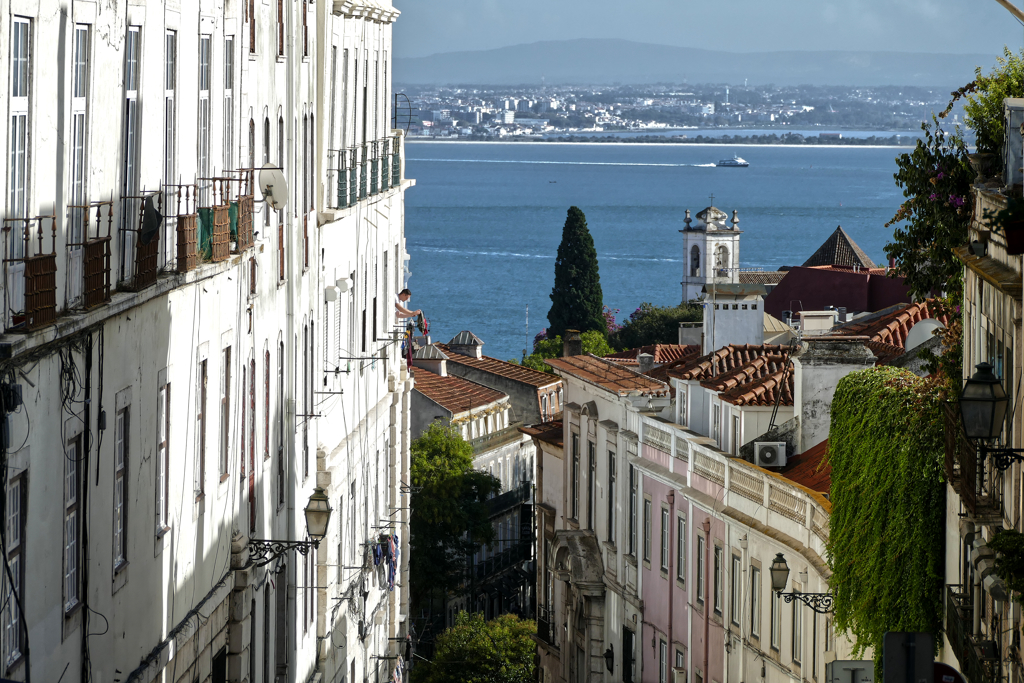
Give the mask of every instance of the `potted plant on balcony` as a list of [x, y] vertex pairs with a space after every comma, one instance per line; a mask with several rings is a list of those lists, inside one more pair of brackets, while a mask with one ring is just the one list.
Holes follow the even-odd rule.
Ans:
[[1016, 198], [1008, 198], [1007, 207], [997, 212], [986, 211], [984, 217], [991, 225], [994, 230], [1001, 230], [1005, 237], [1008, 254], [1013, 255], [1024, 254], [1024, 200]]

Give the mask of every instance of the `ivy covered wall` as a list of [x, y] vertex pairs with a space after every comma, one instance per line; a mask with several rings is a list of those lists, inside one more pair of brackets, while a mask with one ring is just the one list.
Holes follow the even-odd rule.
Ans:
[[830, 536], [826, 551], [833, 574], [829, 584], [835, 595], [835, 626], [848, 634], [855, 644], [855, 657], [863, 656], [866, 648], [874, 649], [877, 677], [885, 631], [930, 631], [941, 644], [945, 494], [943, 467], [943, 431], [937, 385], [907, 371], [889, 367], [878, 367], [852, 373], [839, 382], [832, 407], [828, 457], [832, 466]]

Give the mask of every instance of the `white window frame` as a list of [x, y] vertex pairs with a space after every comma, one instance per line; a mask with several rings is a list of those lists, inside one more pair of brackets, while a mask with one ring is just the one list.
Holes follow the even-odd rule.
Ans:
[[670, 547], [671, 543], [670, 538], [671, 525], [669, 508], [661, 506], [661, 522], [660, 539], [661, 537], [660, 562], [661, 570], [667, 573], [669, 569], [669, 565]]
[[[25, 17], [15, 16], [11, 18], [9, 111], [10, 115], [10, 149], [8, 163], [8, 183], [9, 187], [7, 211], [8, 218], [28, 218], [30, 165], [30, 100], [33, 71], [32, 66], [32, 20]], [[23, 255], [23, 242], [20, 227], [16, 234], [12, 234], [11, 253], [16, 257]]]
[[653, 501], [649, 498], [644, 497], [644, 503], [643, 522], [644, 526], [643, 533], [643, 562], [650, 563], [651, 557], [653, 514]]
[[679, 513], [677, 517], [677, 566], [676, 579], [682, 582], [685, 587], [686, 573], [686, 547], [687, 543], [686, 530], [686, 517], [685, 513]]
[[200, 206], [210, 206], [212, 181], [208, 180], [211, 176], [211, 108], [210, 95], [212, 76], [212, 34], [200, 34], [199, 41], [198, 107], [197, 115], [198, 171], [200, 178]]
[[3, 587], [2, 638], [2, 653], [4, 669], [10, 668], [21, 656], [23, 630], [19, 600], [25, 598], [20, 594], [24, 579], [24, 565], [22, 558], [25, 512], [25, 475], [23, 474], [8, 481], [5, 517], [5, 529], [7, 549], [7, 560], [13, 582], [9, 582], [6, 572], [0, 577], [0, 583]]
[[659, 679], [659, 683], [668, 683], [668, 643], [663, 639], [659, 639], [659, 669], [658, 673]]
[[169, 490], [168, 486], [169, 468], [170, 402], [170, 390], [171, 386], [169, 382], [161, 382], [158, 389], [157, 408], [157, 436], [155, 470], [155, 524], [157, 536], [167, 531], [169, 524], [168, 504]]
[[116, 411], [115, 420], [114, 488], [113, 531], [113, 569], [116, 574], [127, 562], [127, 466], [130, 453], [129, 445], [130, 425], [130, 405]]
[[733, 554], [731, 557], [731, 571], [730, 594], [731, 592], [730, 616], [732, 623], [738, 626], [740, 625], [742, 606], [742, 564], [740, 556]]
[[[610, 543], [615, 544], [616, 540], [616, 517], [615, 513], [616, 499], [616, 482], [617, 478], [616, 467], [616, 458], [614, 450], [608, 450], [608, 512], [607, 510], [608, 539]], [[529, 474], [532, 479], [532, 466]]]
[[714, 613], [721, 616], [723, 610], [724, 584], [724, 551], [721, 545], [714, 544], [713, 568], [714, 572], [713, 578], [714, 584]]
[[[70, 175], [69, 204], [76, 205], [85, 205], [88, 197], [88, 108], [90, 73], [91, 26], [87, 24], [75, 24], [72, 60], [71, 135], [72, 141], [70, 159], [71, 171]], [[83, 241], [83, 211], [77, 210], [69, 214], [68, 238], [70, 243], [79, 243]]]
[[760, 576], [761, 572], [760, 568], [752, 565], [751, 568], [750, 591], [751, 599], [751, 621], [750, 632], [753, 637], [760, 638], [760, 633], [761, 603], [760, 598]]
[[221, 353], [220, 386], [220, 432], [219, 455], [219, 467], [222, 481], [229, 472], [230, 463], [231, 431], [231, 376], [232, 346], [226, 346]]
[[234, 72], [235, 56], [235, 35], [224, 36], [224, 90], [223, 113], [223, 135], [222, 142], [223, 164], [222, 169], [225, 171], [234, 170], [234, 86], [235, 76]]
[[772, 591], [771, 596], [771, 630], [770, 647], [778, 652], [781, 648], [781, 597], [779, 593]]
[[[177, 106], [176, 89], [178, 73], [177, 50], [177, 31], [167, 30], [164, 37], [164, 115], [164, 162], [163, 175], [165, 186], [178, 183], [177, 168]], [[163, 259], [166, 267], [174, 269], [177, 265], [176, 240], [177, 229], [176, 216], [179, 209], [177, 202], [177, 194], [170, 188], [165, 188], [163, 213], [169, 220], [163, 236]]]
[[202, 500], [205, 496], [206, 484], [206, 466], [209, 407], [208, 398], [209, 370], [209, 359], [200, 352], [200, 357], [197, 364], [196, 389], [196, 443], [194, 471], [194, 488], [196, 501]]
[[[125, 99], [124, 114], [124, 175], [122, 187], [122, 196], [139, 196], [139, 151], [141, 144], [141, 105], [139, 96], [141, 72], [141, 27], [137, 25], [129, 25], [126, 31], [124, 66]], [[134, 269], [134, 260], [131, 256], [134, 252], [135, 232], [127, 229], [122, 231], [121, 276], [125, 280]], [[126, 227], [130, 217], [122, 214], [121, 224]], [[90, 236], [84, 235], [85, 240]]]
[[[796, 664], [800, 664], [802, 660], [803, 617], [803, 612], [801, 608], [802, 602], [798, 599], [793, 601], [792, 626], [792, 661]], [[794, 587], [794, 593], [799, 594], [800, 590]]]
[[80, 545], [79, 500], [81, 484], [80, 461], [82, 454], [82, 437], [80, 433], [67, 441], [65, 449], [64, 486], [63, 485], [64, 519], [64, 614], [71, 612], [80, 603], [80, 564], [81, 558]]
[[706, 540], [703, 534], [697, 534], [696, 564], [696, 597], [697, 601], [703, 604], [705, 600], [705, 568]]

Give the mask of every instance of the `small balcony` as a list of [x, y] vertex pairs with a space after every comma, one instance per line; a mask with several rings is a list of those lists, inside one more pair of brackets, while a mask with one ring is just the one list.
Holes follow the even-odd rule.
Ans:
[[[55, 251], [56, 223], [55, 215], [24, 219], [5, 219], [3, 223], [4, 241], [6, 251], [4, 260], [6, 277], [5, 288], [6, 297], [5, 306], [10, 315], [6, 327], [29, 332], [56, 321], [56, 255]], [[43, 248], [46, 236], [51, 240], [49, 253]], [[48, 220], [49, 230], [45, 229]]]
[[238, 206], [231, 203], [231, 185], [238, 179], [228, 177], [200, 178], [200, 182], [208, 182], [209, 186], [204, 192], [203, 206], [199, 208], [199, 253], [203, 260], [218, 262], [227, 260], [231, 254], [231, 236], [233, 222], [237, 226]]
[[236, 253], [241, 253], [254, 246], [254, 170], [247, 170], [241, 172], [236, 181], [238, 183], [236, 200], [233, 204], [236, 212], [235, 223], [237, 227], [235, 234]]
[[554, 610], [545, 605], [540, 605], [537, 609], [537, 638], [546, 644], [553, 647], [557, 647], [555, 636], [554, 619]]
[[998, 641], [983, 640], [973, 634], [973, 605], [970, 592], [959, 585], [948, 585], [946, 605], [946, 632], [952, 648], [959, 662], [960, 669], [970, 683], [1001, 683], [1001, 661]]
[[523, 482], [520, 486], [500, 494], [491, 498], [486, 501], [489, 516], [493, 517], [503, 513], [517, 506], [532, 502], [532, 482]]
[[165, 185], [169, 199], [167, 203], [168, 210], [173, 210], [176, 217], [176, 272], [182, 274], [195, 269], [199, 264], [198, 241], [198, 213], [196, 208], [198, 187], [194, 184]]
[[111, 301], [111, 236], [113, 223], [114, 200], [68, 206], [73, 220], [81, 219], [80, 237], [69, 238], [68, 249], [73, 250], [82, 249], [82, 276], [83, 280], [81, 306], [90, 309]]
[[482, 453], [507, 444], [523, 438], [523, 434], [518, 430], [523, 422], [514, 422], [507, 427], [483, 436], [474, 438], [469, 441], [470, 445], [473, 447], [474, 455], [478, 455]]
[[517, 567], [530, 558], [531, 545], [525, 541], [521, 541], [481, 561], [474, 566], [475, 580], [482, 582], [488, 581], [500, 573]]
[[998, 489], [989, 482], [985, 470], [985, 464], [976, 447], [967, 436], [962, 425], [957, 405], [952, 403], [948, 403], [943, 406], [944, 423], [945, 453], [944, 464], [946, 477], [960, 497], [965, 508], [971, 517], [983, 521], [990, 520], [1001, 521], [1002, 515]]
[[163, 220], [152, 217], [148, 226], [146, 220], [147, 202], [151, 202], [158, 215], [162, 213], [163, 192], [153, 192], [135, 196], [123, 196], [124, 225], [121, 229], [125, 254], [122, 266], [123, 279], [119, 284], [120, 288], [127, 291], [139, 291], [156, 283], [159, 270], [159, 249], [161, 241], [161, 229]]
[[369, 142], [347, 149], [333, 149], [328, 151], [330, 169], [329, 184], [332, 189], [329, 195], [329, 202], [333, 208], [344, 208], [354, 205], [358, 200], [387, 191], [401, 183], [401, 136], [396, 135]]

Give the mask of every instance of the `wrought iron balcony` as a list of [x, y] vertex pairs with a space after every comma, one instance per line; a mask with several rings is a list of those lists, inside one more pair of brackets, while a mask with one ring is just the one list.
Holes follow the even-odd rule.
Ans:
[[507, 548], [475, 564], [473, 571], [477, 581], [485, 581], [519, 565], [530, 557], [530, 545], [525, 541], [519, 541]]
[[966, 436], [956, 404], [948, 403], [943, 405], [945, 446], [945, 472], [947, 479], [959, 495], [964, 506], [970, 516], [976, 518], [992, 518], [1001, 519], [1001, 507], [998, 495], [998, 488], [989, 483], [985, 470], [985, 463], [974, 443]]
[[[5, 219], [3, 224], [5, 251], [6, 309], [12, 312], [8, 327], [33, 330], [51, 323], [56, 319], [56, 255], [55, 251], [56, 221], [55, 215], [24, 219]], [[48, 231], [50, 239], [50, 253], [44, 252], [44, 238]], [[50, 223], [50, 230], [46, 231], [43, 225], [47, 219]]]
[[118, 285], [123, 289], [129, 291], [139, 291], [156, 283], [159, 268], [158, 262], [161, 231], [159, 226], [155, 235], [143, 236], [143, 228], [147, 199], [153, 198], [156, 210], [162, 213], [163, 192], [156, 191], [135, 196], [126, 196], [121, 199], [125, 218], [122, 229], [122, 243], [127, 252], [123, 255], [122, 280]]
[[517, 506], [531, 501], [532, 493], [532, 482], [524, 482], [519, 486], [487, 500], [488, 511], [490, 516], [501, 514]]
[[537, 608], [537, 638], [551, 646], [557, 647], [555, 636], [555, 632], [553, 614], [554, 610], [545, 605], [539, 605]]
[[[82, 269], [83, 273], [83, 293], [82, 304], [87, 310], [111, 300], [111, 240], [114, 200], [69, 206], [72, 216], [80, 216], [82, 221], [81, 242], [69, 240], [68, 249], [79, 247], [83, 249]], [[91, 221], [95, 213], [95, 222]]]
[[998, 642], [976, 638], [972, 632], [973, 616], [973, 605], [969, 590], [965, 591], [961, 585], [947, 585], [946, 632], [965, 678], [972, 683], [1001, 683], [1001, 659], [998, 652]]
[[197, 184], [182, 184], [178, 185], [166, 185], [165, 189], [171, 199], [166, 203], [169, 211], [173, 200], [174, 214], [177, 218], [176, 223], [176, 272], [180, 274], [195, 269], [198, 265], [198, 237]]
[[209, 192], [210, 205], [200, 207], [199, 212], [200, 233], [199, 238], [199, 250], [203, 258], [216, 262], [227, 260], [231, 254], [231, 243], [232, 207], [230, 200], [231, 190], [231, 183], [237, 179], [225, 177], [199, 179], [210, 183]]

